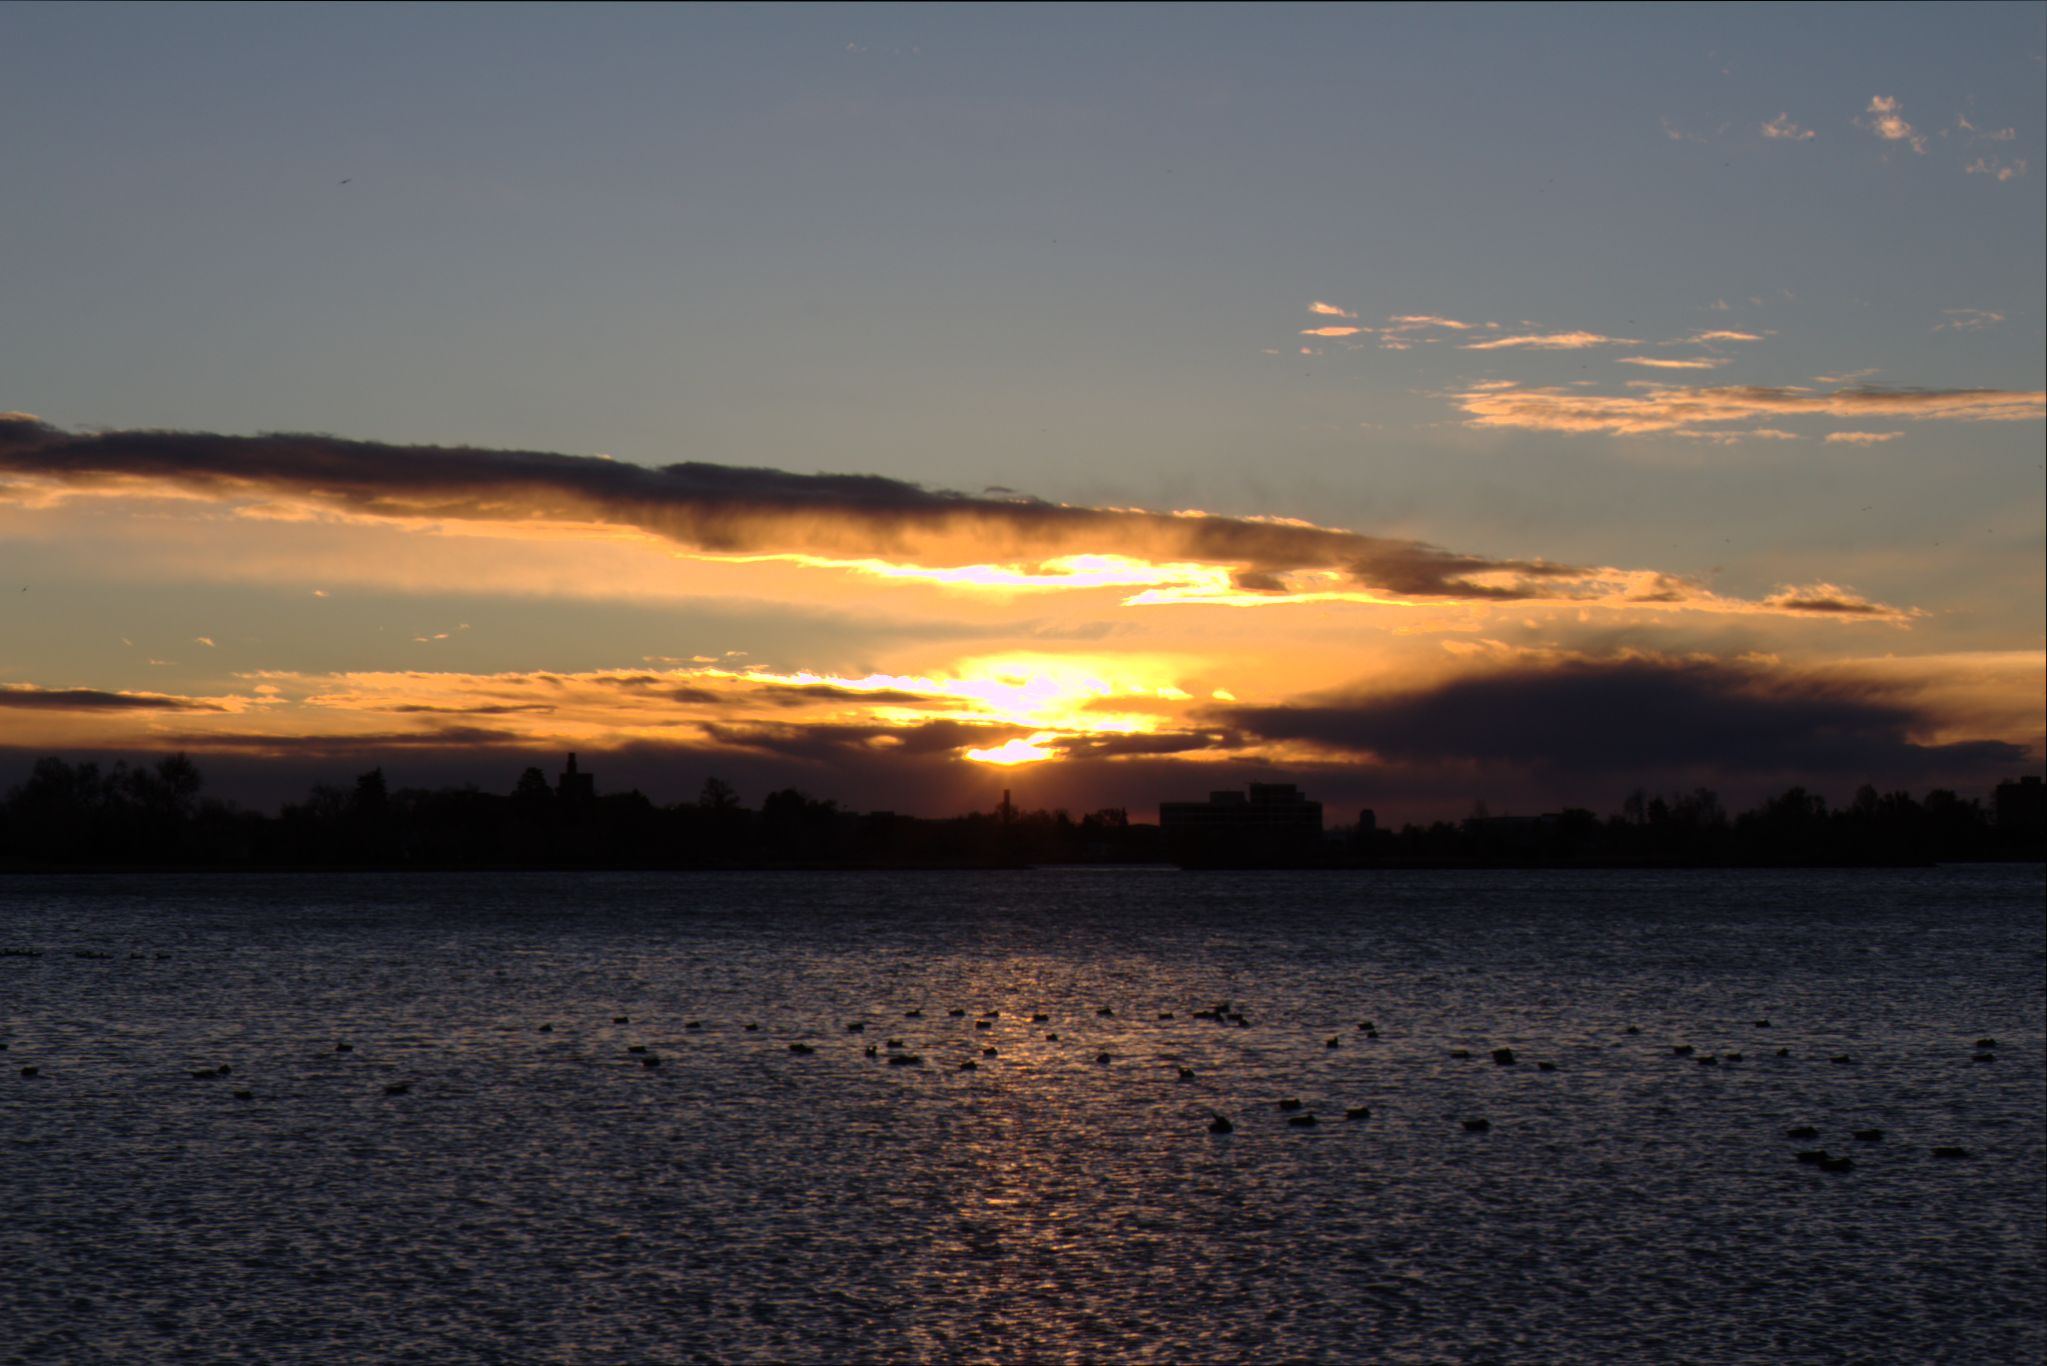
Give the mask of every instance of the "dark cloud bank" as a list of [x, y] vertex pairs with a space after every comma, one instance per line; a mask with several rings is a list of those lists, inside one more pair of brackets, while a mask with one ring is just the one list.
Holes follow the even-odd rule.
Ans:
[[[1362, 588], [1413, 597], [1515, 599], [1553, 595], [1582, 570], [1545, 561], [1493, 559], [1451, 552], [1420, 542], [1228, 517], [1180, 517], [1144, 511], [1067, 506], [1021, 496], [974, 496], [867, 474], [811, 474], [690, 462], [653, 468], [595, 457], [463, 447], [402, 446], [315, 435], [274, 434], [250, 437], [154, 430], [71, 433], [22, 414], [0, 414], [0, 471], [88, 489], [140, 478], [219, 497], [290, 497], [357, 514], [509, 522], [564, 519], [635, 528], [708, 553], [789, 551], [834, 556], [909, 554], [942, 540], [970, 538], [977, 555], [1023, 561], [1089, 551], [1240, 565], [1245, 587], [1270, 592], [1283, 587], [1274, 575], [1307, 568], [1341, 570]], [[1505, 572], [1513, 583], [1473, 583], [1468, 576]]]

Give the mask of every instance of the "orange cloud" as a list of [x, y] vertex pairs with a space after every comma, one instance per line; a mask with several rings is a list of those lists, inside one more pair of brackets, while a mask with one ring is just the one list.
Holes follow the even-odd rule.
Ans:
[[1582, 331], [1572, 331], [1559, 333], [1518, 335], [1465, 344], [1462, 349], [1480, 351], [1514, 348], [1557, 350], [1570, 350], [1613, 345], [1638, 345], [1638, 339], [1618, 338]]
[[1874, 116], [1866, 123], [1859, 119], [1857, 124], [1872, 129], [1882, 140], [1907, 143], [1915, 153], [1923, 155], [1927, 149], [1926, 139], [1900, 114], [1900, 102], [1894, 97], [1874, 96], [1864, 113]]
[[1761, 125], [1765, 139], [1778, 140], [1803, 141], [1814, 139], [1817, 135], [1812, 130], [1802, 127], [1790, 119], [1788, 113], [1781, 113], [1777, 116]]
[[1727, 358], [1717, 357], [1677, 358], [1656, 358], [1638, 357], [1617, 358], [1617, 363], [1653, 368], [1677, 370], [1695, 370], [1719, 368], [1731, 363]]
[[1871, 445], [1884, 443], [1901, 438], [1906, 434], [1902, 431], [1880, 432], [1852, 431], [1839, 431], [1826, 434], [1825, 443], [1838, 444]]
[[1936, 390], [1854, 388], [1822, 393], [1796, 388], [1757, 386], [1693, 387], [1637, 382], [1638, 393], [1603, 395], [1562, 388], [1470, 388], [1452, 395], [1472, 427], [1631, 435], [1695, 431], [1700, 427], [1779, 416], [1886, 417], [1912, 420], [2027, 421], [2047, 416], [2047, 392], [1980, 389]]
[[1318, 300], [1310, 303], [1308, 307], [1310, 312], [1318, 315], [1350, 319], [1356, 318], [1357, 314], [1353, 311], [1346, 310], [1338, 306]]
[[1300, 335], [1331, 338], [1351, 337], [1370, 330], [1354, 326], [1331, 326], [1304, 330]]

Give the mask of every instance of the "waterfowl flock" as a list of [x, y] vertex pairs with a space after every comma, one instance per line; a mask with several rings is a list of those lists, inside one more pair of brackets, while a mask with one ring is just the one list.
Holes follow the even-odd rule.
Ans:
[[[972, 1020], [966, 1040], [935, 1038], [919, 1042], [923, 1049], [969, 1046], [973, 1054], [951, 1060], [954, 1072], [978, 1072], [982, 1061], [1001, 1058], [1001, 1049], [984, 1039], [1004, 1019], [1000, 1010], [985, 1010]], [[860, 1057], [896, 1068], [923, 1069], [927, 1058], [903, 1037], [889, 1037], [884, 1046], [860, 1040]], [[1694, 1043], [1668, 1043], [1666, 1058], [1708, 1067], [1744, 1063], [1743, 1051], [1701, 1052]], [[1300, 1097], [1291, 1095], [1268, 1102], [1287, 1128], [1305, 1130], [1320, 1126], [1316, 1111]], [[1251, 1028], [1251, 1020], [1229, 1000], [1190, 1010], [1191, 1020], [1238, 1028]], [[1818, 1147], [1794, 1150], [1794, 1161], [1832, 1174], [1854, 1171], [1853, 1160]], [[647, 1042], [624, 1043], [625, 1057], [647, 1071], [658, 1071], [665, 1061]], [[1196, 1112], [1207, 1117], [1206, 1131], [1220, 1138], [1237, 1132], [1237, 1121], [1221, 1110], [1201, 1104]], [[1524, 1059], [1513, 1046], [1504, 1044], [1483, 1051], [1495, 1068], [1519, 1069]], [[806, 1037], [779, 1044], [789, 1057], [819, 1057], [823, 1046]], [[1484, 1135], [1495, 1128], [1491, 1115], [1463, 1115], [1455, 1120], [1464, 1133]], [[1352, 1123], [1371, 1119], [1371, 1106], [1338, 1100], [1328, 1106]], [[1997, 1039], [1975, 1037], [1968, 1060], [1978, 1064], [1996, 1060]], [[233, 1064], [219, 1063], [188, 1069], [193, 1081], [215, 1080], [233, 1075]], [[1883, 1128], [1864, 1126], [1846, 1130], [1854, 1142], [1867, 1145], [1886, 1144], [1887, 1134]], [[380, 1082], [385, 1097], [411, 1096], [416, 1077]], [[1819, 1125], [1799, 1124], [1783, 1130], [1786, 1138], [1807, 1143], [1820, 1137]], [[1930, 1155], [1951, 1160], [1970, 1156], [1968, 1150], [1953, 1144], [1929, 1145]], [[1353, 1031], [1368, 1043], [1382, 1038], [1376, 1020], [1358, 1020]], [[1106, 1047], [1094, 1046], [1093, 1063], [1108, 1069], [1124, 1059]], [[864, 1017], [840, 1021], [843, 1035], [866, 1035], [871, 1021]], [[1196, 1082], [1196, 1070], [1167, 1054], [1179, 1082]], [[1173, 1025], [1180, 1012], [1154, 1009], [1150, 1019], [1159, 1026]], [[45, 1079], [41, 1064], [25, 1063], [18, 1070], [23, 1080]], [[1453, 1047], [1446, 1051], [1451, 1062], [1469, 1062], [1476, 1056], [1471, 1048]], [[1105, 1004], [1093, 1008], [1093, 1017], [1103, 1021], [1119, 1019], [1117, 1008]], [[900, 1019], [915, 1023], [926, 1019], [921, 1005], [901, 1010]], [[355, 1042], [337, 1039], [330, 1048], [335, 1055], [355, 1054]], [[1037, 1009], [1026, 1016], [1032, 1026], [1052, 1023], [1052, 1013]], [[964, 1007], [951, 1007], [944, 1012], [945, 1022], [965, 1020], [970, 1012]], [[558, 1024], [550, 1020], [530, 1026], [536, 1034], [554, 1035]], [[704, 1019], [688, 1019], [682, 1027], [695, 1035], [707, 1031]], [[1540, 1058], [1535, 1065], [1540, 1074], [1556, 1074], [1558, 1062]], [[1841, 1067], [1855, 1064], [1852, 1054], [1830, 1054], [1827, 1061]], [[234, 1090], [233, 1099], [246, 1103], [258, 1097], [252, 1088]], [[1324, 1037], [1321, 1052], [1340, 1048], [1343, 1035]], [[608, 1015], [612, 1026], [632, 1026], [629, 1013]], [[37, 950], [7, 949], [0, 952], [13, 957], [40, 957]], [[1628, 1025], [1620, 1032], [1623, 1040], [1641, 1037], [1641, 1026]], [[738, 1028], [748, 1034], [761, 1032], [759, 1021], [744, 1021]], [[1045, 1044], [1060, 1043], [1059, 1031], [1040, 1031]], [[1777, 1060], [1793, 1059], [1790, 1046], [1773, 1051]], [[1774, 1028], [1771, 1019], [1754, 1019], [1754, 1028]], [[9, 1049], [13, 1041], [0, 1039], [0, 1051]], [[1310, 1044], [1302, 1040], [1304, 1064]]]

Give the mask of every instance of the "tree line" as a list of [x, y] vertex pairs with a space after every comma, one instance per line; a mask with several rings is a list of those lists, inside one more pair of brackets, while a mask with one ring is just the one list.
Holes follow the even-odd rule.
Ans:
[[847, 810], [789, 787], [768, 793], [756, 809], [715, 776], [694, 800], [661, 806], [637, 791], [605, 794], [549, 782], [539, 768], [527, 768], [507, 794], [464, 788], [391, 788], [377, 768], [344, 785], [322, 785], [270, 816], [207, 795], [198, 765], [180, 753], [147, 764], [100, 766], [45, 757], [0, 803], [0, 867], [756, 868], [761, 867], [977, 867], [1158, 861], [1335, 866], [1669, 866], [1917, 863], [2044, 856], [2040, 823], [2000, 823], [1982, 802], [1939, 788], [1920, 798], [1865, 786], [1843, 807], [1799, 786], [1736, 814], [1705, 788], [1672, 797], [1635, 792], [1608, 818], [1577, 808], [1535, 817], [1494, 817], [1479, 806], [1464, 820], [1332, 832], [1306, 846], [1233, 848], [1226, 836], [1193, 853], [1167, 847], [1155, 825], [1132, 822], [1120, 807], [1074, 816], [1063, 810], [974, 812], [943, 819]]

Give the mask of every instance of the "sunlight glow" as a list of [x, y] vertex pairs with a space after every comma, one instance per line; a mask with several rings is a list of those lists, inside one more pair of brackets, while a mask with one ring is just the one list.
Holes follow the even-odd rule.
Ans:
[[1037, 762], [1057, 757], [1057, 751], [1044, 748], [1042, 744], [1055, 738], [1049, 733], [1041, 732], [1026, 739], [1014, 738], [996, 747], [967, 749], [966, 755], [968, 759], [991, 764], [1006, 766]]

